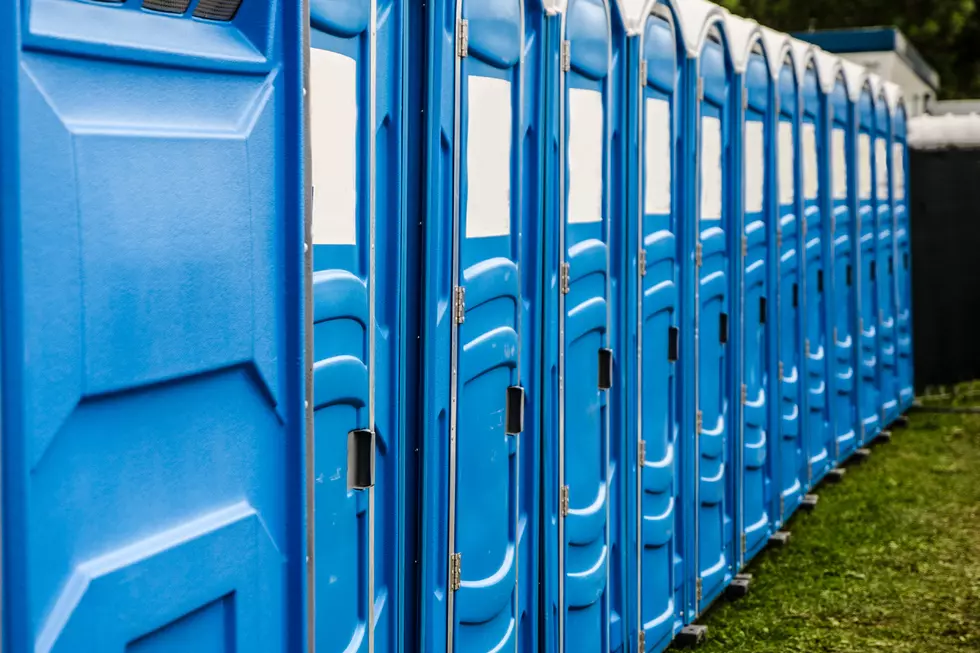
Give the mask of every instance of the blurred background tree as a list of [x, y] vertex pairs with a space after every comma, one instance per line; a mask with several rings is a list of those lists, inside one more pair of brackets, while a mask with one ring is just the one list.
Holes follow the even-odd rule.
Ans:
[[786, 32], [825, 29], [882, 26], [897, 26], [941, 76], [940, 99], [980, 97], [980, 17], [977, 13], [975, 0], [907, 0], [896, 2], [884, 0], [720, 0], [721, 4], [734, 13]]

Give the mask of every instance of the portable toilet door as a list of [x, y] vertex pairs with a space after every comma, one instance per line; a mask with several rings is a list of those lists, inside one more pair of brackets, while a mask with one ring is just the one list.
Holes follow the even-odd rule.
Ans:
[[896, 320], [897, 367], [899, 390], [899, 411], [903, 412], [911, 407], [914, 397], [911, 319], [911, 291], [910, 230], [909, 207], [907, 196], [908, 163], [907, 152], [907, 118], [905, 102], [897, 85], [887, 83], [886, 88], [893, 97], [892, 106], [893, 139], [891, 153], [891, 172], [896, 254], [895, 281], [897, 305]]
[[538, 582], [519, 567], [518, 557], [537, 522], [534, 504], [519, 490], [536, 485], [536, 478], [521, 478], [522, 462], [535, 453], [535, 442], [523, 436], [524, 390], [521, 379], [528, 363], [522, 348], [521, 232], [533, 207], [525, 207], [522, 183], [524, 167], [524, 8], [521, 0], [493, 3], [448, 0], [434, 4], [428, 17], [430, 51], [427, 75], [427, 223], [425, 229], [425, 298], [422, 337], [424, 341], [423, 487], [421, 645], [426, 651], [534, 650], [524, 614], [537, 608], [521, 602], [524, 584]]
[[786, 522], [800, 504], [804, 491], [803, 482], [807, 458], [801, 419], [800, 346], [803, 323], [799, 289], [802, 269], [798, 238], [799, 234], [798, 224], [800, 187], [797, 171], [800, 102], [799, 85], [799, 68], [796, 63], [796, 53], [790, 51], [784, 59], [779, 73], [778, 90], [779, 118], [777, 128], [778, 191], [779, 217], [776, 234], [779, 274], [777, 301], [779, 358], [777, 366], [779, 385], [780, 421], [778, 426], [779, 446], [779, 472], [776, 517], [776, 527]]
[[690, 603], [692, 619], [716, 598], [728, 584], [734, 572], [734, 484], [729, 447], [734, 376], [731, 363], [734, 353], [728, 346], [732, 264], [729, 239], [734, 223], [731, 174], [731, 109], [729, 99], [732, 69], [722, 8], [702, 0], [686, 0], [673, 5], [684, 35], [687, 58], [684, 67], [695, 74], [685, 76], [694, 120], [687, 135], [695, 142], [694, 169], [689, 171], [695, 183], [687, 185], [689, 214], [695, 218], [685, 227], [692, 230], [686, 240], [685, 256], [693, 258], [694, 267], [682, 297], [694, 301], [692, 332], [694, 340], [693, 357], [693, 401], [684, 403], [694, 411], [693, 446], [693, 476], [693, 537], [693, 576], [694, 594]]
[[400, 351], [404, 348], [402, 240], [405, 232], [401, 196], [402, 3], [398, 0], [360, 0], [343, 8], [317, 3], [310, 7], [310, 114], [313, 203], [314, 501], [314, 552], [315, 640], [317, 652], [356, 650], [398, 651], [404, 558], [400, 522], [404, 458], [400, 365]]
[[806, 385], [806, 420], [804, 427], [808, 449], [807, 472], [807, 487], [813, 487], [825, 474], [833, 463], [835, 437], [831, 427], [829, 397], [829, 358], [826, 354], [828, 308], [825, 254], [824, 213], [821, 206], [820, 165], [826, 160], [824, 141], [824, 112], [821, 103], [818, 73], [811, 49], [806, 61], [801, 90], [801, 158], [803, 185], [803, 221], [801, 225], [805, 256], [805, 336], [803, 342]]
[[860, 440], [862, 444], [868, 442], [876, 436], [880, 428], [880, 407], [878, 383], [877, 332], [876, 328], [878, 308], [876, 287], [877, 275], [876, 248], [877, 235], [874, 208], [874, 154], [872, 140], [874, 133], [874, 105], [870, 84], [862, 78], [856, 99], [857, 125], [856, 157], [857, 173], [856, 200], [857, 231], [859, 240], [858, 265], [858, 332], [860, 336], [859, 374]]
[[760, 28], [755, 22], [728, 15], [726, 19], [734, 71], [732, 93], [735, 121], [734, 138], [735, 216], [733, 233], [737, 235], [734, 258], [738, 265], [734, 275], [736, 312], [735, 327], [737, 385], [738, 400], [732, 402], [737, 426], [733, 460], [737, 471], [736, 510], [736, 556], [739, 570], [767, 543], [771, 528], [768, 494], [770, 482], [768, 427], [768, 399], [770, 392], [769, 342], [777, 333], [769, 321], [770, 269], [770, 229], [773, 214], [771, 203], [766, 201], [768, 188], [775, 176], [765, 174], [773, 153], [770, 125], [772, 121], [770, 110], [773, 82]]
[[899, 416], [898, 380], [896, 355], [895, 294], [895, 256], [894, 229], [890, 188], [890, 168], [892, 120], [886, 96], [879, 77], [871, 75], [875, 97], [875, 133], [874, 146], [875, 169], [876, 233], [877, 289], [879, 339], [878, 344], [881, 427], [885, 428]]
[[855, 272], [856, 268], [856, 252], [854, 247], [852, 210], [848, 198], [852, 159], [849, 153], [854, 146], [854, 124], [843, 72], [838, 58], [825, 54], [821, 71], [828, 79], [826, 84], [830, 131], [829, 183], [831, 188], [830, 209], [833, 246], [832, 323], [832, 338], [834, 345], [831, 368], [834, 376], [834, 420], [836, 440], [836, 461], [844, 461], [854, 451], [858, 442], [857, 386], [855, 377], [856, 351], [854, 344], [857, 304]]
[[305, 282], [307, 264], [304, 75], [306, 17], [297, 2], [255, 0], [242, 3], [4, 3], [0, 23], [0, 211], [3, 396], [3, 650], [11, 651], [233, 650], [250, 653], [306, 650], [307, 645], [306, 454]]
[[626, 92], [613, 77], [613, 8], [604, 0], [569, 0], [561, 15], [559, 71], [558, 224], [558, 286], [545, 289], [558, 295], [559, 358], [558, 379], [558, 503], [545, 509], [558, 511], [558, 651], [617, 650], [623, 646], [622, 583], [617, 563], [622, 552], [619, 546], [621, 516], [613, 525], [612, 498], [616, 495], [618, 460], [622, 448], [611, 435], [612, 386], [614, 377], [612, 315], [612, 194], [621, 191], [613, 175], [622, 174], [624, 162], [614, 144], [622, 133], [621, 116], [625, 107], [616, 92]]
[[638, 647], [641, 653], [664, 650], [683, 625], [684, 556], [681, 499], [681, 370], [678, 362], [680, 342], [679, 288], [680, 282], [681, 176], [677, 170], [681, 141], [680, 115], [685, 105], [680, 88], [679, 65], [684, 53], [673, 15], [665, 5], [655, 5], [640, 20], [638, 78], [635, 112], [638, 117], [637, 179], [638, 237], [639, 244], [636, 403], [637, 431], [640, 437], [636, 513], [637, 551], [636, 555]]

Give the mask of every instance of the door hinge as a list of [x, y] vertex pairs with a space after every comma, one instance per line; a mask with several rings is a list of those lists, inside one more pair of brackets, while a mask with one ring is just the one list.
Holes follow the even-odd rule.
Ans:
[[748, 237], [743, 235], [741, 243], [742, 254], [743, 258], [747, 257], [748, 249]]
[[781, 360], [778, 364], [778, 377], [781, 382], [784, 378], [784, 365], [782, 361]]
[[838, 336], [838, 331], [836, 327], [835, 326], [832, 330], [833, 339], [835, 344], [835, 346], [839, 343]]
[[741, 404], [746, 406], [747, 402], [747, 385], [742, 383], [741, 388]]
[[638, 459], [641, 465], [645, 462], [645, 456], [646, 448], [644, 440], [638, 440]]
[[878, 319], [879, 325], [883, 325], [884, 321], [883, 314], [883, 309], [880, 308], [879, 311]]
[[638, 636], [638, 649], [639, 653], [646, 653], [645, 633], [641, 626]]
[[863, 336], [864, 332], [864, 327], [863, 318], [859, 318], [859, 331], [862, 336]]
[[562, 517], [566, 517], [569, 513], [570, 506], [569, 499], [569, 485], [565, 485], [561, 487], [560, 494], [560, 513]]
[[701, 410], [697, 410], [696, 415], [696, 432], [699, 436], [702, 432], [703, 428], [703, 414]]
[[774, 105], [774, 109], [777, 116], [779, 115], [780, 111], [780, 96], [776, 94]]
[[457, 324], [462, 324], [465, 320], [465, 289], [461, 286], [456, 286], [454, 293], [454, 309], [455, 320]]
[[782, 236], [781, 229], [778, 229], [776, 233], [776, 244], [777, 250], [781, 250], [782, 244]]
[[702, 242], [696, 243], [695, 256], [695, 263], [697, 267], [701, 267], [702, 265], [703, 249]]
[[704, 99], [704, 82], [703, 77], [698, 77], [697, 84], [697, 100], [700, 101]]
[[804, 340], [804, 347], [805, 355], [808, 359], [810, 356], [811, 351], [810, 348], [810, 342], [808, 338]]
[[742, 103], [743, 109], [747, 109], [748, 105], [748, 91], [747, 87], [743, 87], [742, 99], [743, 101]]
[[563, 40], [561, 47], [561, 71], [568, 72], [571, 68], [571, 44], [569, 40]]
[[647, 70], [647, 60], [640, 61], [639, 72], [639, 82], [641, 87], [647, 86], [647, 79], [648, 75]]
[[645, 249], [640, 249], [638, 256], [638, 267], [640, 276], [646, 276], [647, 260], [646, 262], [647, 257]]
[[807, 478], [808, 482], [812, 481], [812, 475], [813, 477], [812, 468], [812, 462], [808, 462], [807, 465]]
[[560, 288], [562, 294], [568, 294], [570, 291], [570, 262], [565, 262], [561, 264], [561, 269]]
[[806, 238], [807, 230], [807, 221], [805, 218], [800, 221], [801, 236], [805, 239]]
[[741, 552], [744, 556], [747, 551], [747, 537], [745, 532], [744, 531], [741, 535]]
[[779, 516], [781, 520], [784, 516], [785, 508], [785, 497], [780, 493], [779, 500]]
[[468, 56], [468, 19], [462, 19], [458, 22], [457, 29], [457, 57], [464, 58]]
[[455, 592], [459, 590], [461, 586], [461, 553], [453, 553], [450, 558], [450, 577], [449, 581], [450, 585], [450, 590]]
[[830, 218], [830, 233], [833, 234], [836, 232], [836, 217], [832, 215]]
[[703, 582], [701, 578], [697, 578], [696, 583], [696, 599], [698, 602], [702, 601], [702, 596]]

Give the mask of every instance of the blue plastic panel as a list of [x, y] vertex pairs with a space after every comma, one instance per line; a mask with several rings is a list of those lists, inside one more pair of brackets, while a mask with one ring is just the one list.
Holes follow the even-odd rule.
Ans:
[[803, 488], [802, 476], [806, 467], [800, 412], [801, 401], [800, 356], [802, 352], [799, 335], [802, 329], [802, 300], [800, 286], [802, 267], [799, 255], [798, 207], [801, 202], [802, 191], [798, 171], [799, 132], [798, 125], [799, 109], [798, 88], [793, 63], [787, 59], [779, 74], [779, 123], [777, 127], [777, 147], [780, 157], [790, 158], [790, 165], [779, 165], [779, 276], [778, 304], [779, 326], [779, 368], [777, 372], [780, 382], [781, 423], [779, 427], [779, 490], [777, 520], [781, 524], [793, 513], [802, 498]]
[[678, 77], [677, 44], [672, 21], [651, 15], [644, 24], [641, 55], [646, 62], [647, 79], [642, 81], [639, 107], [640, 127], [638, 179], [639, 183], [639, 239], [646, 262], [645, 274], [640, 277], [638, 348], [641, 353], [637, 389], [639, 432], [644, 445], [638, 482], [639, 594], [638, 598], [639, 624], [645, 634], [646, 652], [663, 650], [683, 624], [681, 608], [683, 604], [683, 560], [680, 545], [680, 408], [680, 366], [676, 363], [679, 344], [679, 225], [682, 188], [675, 153], [681, 142], [678, 116], [683, 101], [677, 91]]
[[[316, 621], [317, 651], [367, 651], [372, 638], [375, 652], [398, 649], [402, 544], [399, 512], [402, 451], [399, 411], [404, 408], [399, 377], [400, 292], [403, 226], [401, 192], [401, 3], [361, 0], [343, 6], [317, 1], [311, 2], [310, 113], [313, 176], [314, 463], [316, 512], [314, 521]], [[348, 477], [348, 433], [355, 428], [375, 431], [375, 487], [367, 489], [353, 488]], [[371, 152], [372, 130], [376, 149]], [[372, 57], [377, 71], [372, 77]]]
[[854, 224], [848, 195], [854, 176], [852, 171], [855, 136], [851, 105], [843, 78], [839, 77], [828, 102], [832, 116], [829, 153], [830, 169], [829, 173], [831, 198], [830, 205], [834, 219], [833, 248], [834, 295], [833, 325], [835, 341], [833, 361], [835, 403], [834, 416], [838, 460], [846, 459], [857, 446], [859, 427], [857, 400], [855, 331], [857, 306], [856, 255], [853, 236]]
[[825, 226], [819, 193], [826, 191], [819, 184], [821, 165], [826, 165], [824, 132], [826, 127], [821, 109], [820, 92], [816, 69], [811, 65], [806, 69], [801, 93], [803, 110], [801, 144], [803, 175], [803, 202], [805, 257], [805, 283], [806, 333], [804, 341], [804, 352], [807, 398], [806, 442], [808, 451], [807, 478], [808, 487], [818, 482], [834, 463], [835, 441], [831, 426], [828, 388], [829, 384], [829, 358], [826, 354], [828, 309], [826, 299], [829, 295], [830, 274], [825, 263]]
[[[734, 507], [732, 499], [734, 478], [730, 468], [730, 404], [737, 395], [734, 391], [730, 357], [734, 355], [734, 344], [728, 342], [733, 314], [730, 304], [730, 267], [729, 236], [736, 223], [730, 202], [732, 190], [729, 175], [731, 134], [729, 112], [730, 67], [725, 47], [720, 41], [707, 40], [699, 58], [700, 74], [703, 80], [704, 98], [700, 106], [699, 196], [698, 233], [702, 264], [698, 271], [698, 317], [697, 402], [701, 426], [698, 438], [698, 481], [697, 572], [702, 588], [700, 605], [707, 605], [722, 591], [733, 575], [732, 542]], [[715, 177], [706, 177], [706, 168], [717, 166], [721, 167]]]
[[870, 441], [881, 429], [878, 377], [877, 321], [878, 311], [878, 295], [876, 287], [877, 267], [876, 257], [877, 231], [874, 201], [875, 170], [874, 163], [874, 108], [870, 87], [865, 85], [857, 104], [857, 139], [855, 149], [857, 176], [855, 188], [859, 241], [859, 272], [857, 276], [859, 298], [858, 302], [859, 364], [860, 439], [862, 443]]
[[571, 51], [571, 69], [565, 73], [564, 96], [562, 169], [564, 174], [561, 253], [569, 271], [562, 312], [564, 361], [561, 424], [563, 443], [563, 483], [568, 489], [568, 513], [563, 522], [563, 630], [561, 635], [564, 651], [613, 650], [613, 601], [610, 583], [613, 529], [610, 520], [610, 500], [616, 469], [611, 454], [609, 391], [598, 388], [600, 349], [610, 346], [609, 315], [611, 296], [609, 261], [614, 117], [613, 80], [610, 74], [611, 22], [608, 5], [600, 0], [570, 0], [563, 30]]
[[142, 11], [136, 3], [114, 4], [58, 0], [16, 0], [0, 7], [0, 186], [3, 343], [3, 648], [7, 651], [298, 651], [306, 649], [304, 274], [305, 161], [302, 96], [305, 18], [298, 3], [251, 0], [226, 22]]
[[877, 227], [876, 248], [877, 272], [876, 287], [877, 293], [879, 338], [878, 345], [881, 424], [885, 427], [897, 418], [900, 413], [896, 345], [896, 298], [895, 273], [896, 257], [891, 190], [891, 165], [892, 121], [886, 98], [882, 92], [875, 100], [875, 194]]
[[896, 260], [895, 265], [895, 279], [897, 299], [896, 330], [897, 363], [899, 382], [900, 411], [907, 410], [912, 404], [914, 396], [911, 319], [911, 266], [910, 223], [908, 193], [908, 151], [906, 137], [906, 116], [904, 104], [900, 104], [893, 110], [893, 140], [891, 166], [894, 212]]
[[[743, 342], [742, 382], [745, 386], [745, 400], [743, 407], [739, 529], [743, 539], [739, 558], [743, 563], [753, 557], [766, 543], [771, 530], [770, 507], [771, 466], [769, 462], [769, 399], [775, 377], [769, 363], [770, 341], [778, 334], [769, 302], [772, 295], [770, 283], [770, 228], [773, 222], [772, 203], [766, 200], [767, 194], [775, 192], [775, 175], [766, 176], [764, 171], [775, 168], [774, 149], [769, 128], [773, 117], [770, 106], [772, 80], [768, 63], [762, 53], [751, 53], [744, 77], [744, 85], [747, 90], [743, 151], [744, 191], [743, 260], [741, 305]], [[747, 173], [751, 166], [756, 166], [756, 174]]]

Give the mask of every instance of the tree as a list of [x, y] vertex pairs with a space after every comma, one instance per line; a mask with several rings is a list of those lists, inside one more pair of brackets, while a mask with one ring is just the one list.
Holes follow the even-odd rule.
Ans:
[[939, 72], [941, 79], [940, 96], [944, 98], [970, 97], [980, 95], [980, 18], [977, 14], [975, 0], [906, 0], [899, 2], [884, 0], [815, 0], [802, 2], [798, 0], [721, 0], [722, 4], [734, 13], [754, 19], [763, 24], [786, 32], [825, 29], [893, 25], [901, 30], [929, 63]]

